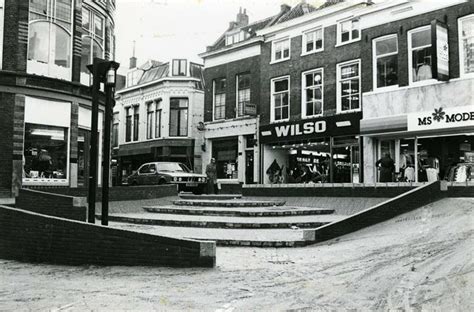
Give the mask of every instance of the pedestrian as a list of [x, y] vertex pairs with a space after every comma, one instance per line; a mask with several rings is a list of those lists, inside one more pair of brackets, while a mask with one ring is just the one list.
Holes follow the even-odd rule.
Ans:
[[392, 175], [394, 171], [395, 165], [394, 167], [394, 162], [391, 158], [389, 153], [386, 153], [383, 157], [376, 162], [376, 166], [380, 166], [380, 175], [379, 182], [392, 182]]
[[206, 166], [206, 173], [208, 181], [207, 182], [208, 190], [208, 194], [216, 194], [217, 175], [217, 171], [215, 162], [215, 158], [211, 158], [211, 162]]

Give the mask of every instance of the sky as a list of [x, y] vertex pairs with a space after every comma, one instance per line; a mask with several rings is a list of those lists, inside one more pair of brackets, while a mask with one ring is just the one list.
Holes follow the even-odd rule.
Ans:
[[[148, 59], [152, 59], [165, 62], [175, 58], [184, 58], [203, 64], [198, 54], [206, 51], [206, 46], [212, 45], [227, 28], [230, 22], [235, 20], [240, 7], [245, 8], [249, 17], [250, 23], [273, 15], [279, 12], [281, 3], [286, 3], [293, 6], [301, 0], [116, 0], [117, 7], [115, 19], [116, 25], [116, 59], [121, 65], [120, 73], [127, 69], [133, 52], [133, 40], [136, 45], [135, 54], [138, 59], [138, 65], [145, 63]], [[325, 0], [306, 0], [306, 2], [316, 6], [322, 4]]]

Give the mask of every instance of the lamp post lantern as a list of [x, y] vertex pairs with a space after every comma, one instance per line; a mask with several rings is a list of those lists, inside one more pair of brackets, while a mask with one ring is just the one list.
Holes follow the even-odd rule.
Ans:
[[103, 146], [104, 150], [102, 170], [102, 212], [101, 221], [102, 225], [108, 225], [109, 182], [110, 161], [111, 122], [113, 111], [116, 76], [116, 72], [120, 64], [113, 61], [107, 61], [98, 58], [94, 58], [93, 64], [87, 66], [93, 76], [92, 95], [91, 135], [89, 179], [88, 206], [88, 223], [95, 223], [95, 206], [98, 170], [97, 171], [98, 151], [98, 130], [99, 96], [100, 84], [104, 82], [105, 100]]

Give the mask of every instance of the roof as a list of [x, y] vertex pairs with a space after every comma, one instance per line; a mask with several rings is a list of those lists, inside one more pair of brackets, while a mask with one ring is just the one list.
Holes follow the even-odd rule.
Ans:
[[145, 70], [137, 85], [143, 84], [145, 83], [154, 81], [164, 77], [168, 76], [169, 70], [169, 63], [165, 63], [165, 64], [156, 65], [152, 65], [152, 67], [147, 70]]
[[281, 16], [278, 20], [273, 23], [273, 25], [276, 24], [282, 23], [289, 20], [299, 17], [312, 12], [318, 10], [317, 8], [303, 1], [299, 3], [296, 6], [289, 10]]

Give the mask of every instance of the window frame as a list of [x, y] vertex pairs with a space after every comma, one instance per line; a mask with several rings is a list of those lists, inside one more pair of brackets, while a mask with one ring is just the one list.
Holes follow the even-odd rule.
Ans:
[[138, 105], [134, 106], [132, 106], [133, 110], [133, 118], [132, 137], [132, 141], [135, 142], [139, 141], [140, 139], [139, 132], [140, 134], [140, 106]]
[[[360, 21], [360, 17], [353, 17], [346, 19], [342, 20], [337, 23], [337, 30], [336, 35], [337, 33], [336, 47], [348, 44], [362, 40], [361, 39], [361, 32]], [[342, 41], [342, 24], [347, 22], [351, 22], [351, 30], [349, 33], [349, 40], [345, 41]], [[352, 22], [356, 21], [356, 19], [359, 23], [358, 32], [358, 38], [354, 39], [352, 36]]]
[[146, 121], [146, 130], [147, 128], [146, 135], [146, 139], [149, 140], [154, 138], [155, 126], [154, 122], [155, 120], [155, 114], [156, 110], [154, 101], [150, 101], [146, 103], [147, 114], [145, 115], [147, 116]]
[[[173, 59], [172, 62], [172, 76], [180, 77], [187, 76], [187, 60], [185, 59]], [[177, 70], [177, 74], [175, 74], [175, 69], [176, 69], [175, 65], [176, 61], [178, 65]], [[184, 70], [182, 70], [183, 68], [182, 64], [184, 61]]]
[[[226, 119], [226, 107], [227, 83], [227, 79], [224, 77], [220, 77], [222, 78], [217, 78], [213, 80], [213, 94], [212, 98], [213, 108], [213, 121], [224, 120]], [[223, 100], [224, 105], [219, 105], [219, 107], [224, 107], [223, 112], [223, 116], [219, 118], [216, 118], [216, 95], [223, 96], [224, 102]], [[223, 91], [218, 93], [216, 93], [216, 87], [217, 81], [221, 81], [219, 80], [225, 80], [225, 87]]]
[[[284, 75], [286, 76], [282, 76], [276, 77], [271, 79], [270, 98], [270, 123], [276, 123], [285, 122], [290, 120], [291, 95], [291, 76], [289, 75]], [[287, 107], [288, 111], [288, 117], [284, 119], [276, 120], [275, 119], [275, 103], [274, 99], [275, 91], [275, 82], [281, 81], [282, 80], [288, 80], [288, 88], [286, 92], [288, 92], [288, 103]], [[280, 90], [279, 94], [283, 93]]]
[[129, 107], [125, 107], [125, 141], [126, 143], [131, 142], [133, 142], [132, 137], [133, 139], [133, 134], [132, 136], [133, 130], [133, 107], [131, 106], [127, 106]]
[[162, 119], [162, 99], [158, 99], [154, 101], [155, 105], [155, 121], [154, 136], [155, 138], [159, 138], [161, 137]]
[[[421, 26], [416, 28], [410, 29], [407, 33], [408, 65], [408, 69], [409, 85], [411, 86], [416, 85], [414, 86], [427, 85], [432, 84], [438, 80], [432, 78], [419, 81], [413, 81], [413, 65], [412, 54], [413, 50], [412, 45], [412, 35], [415, 33], [427, 30], [430, 30], [430, 43], [432, 35], [431, 30], [431, 25]], [[419, 49], [426, 48], [429, 46], [427, 45], [417, 48]], [[431, 64], [431, 69], [433, 72], [433, 64]], [[432, 44], [430, 44], [429, 47], [433, 48]], [[433, 62], [433, 59], [430, 60]]]
[[[189, 122], [189, 98], [181, 97], [174, 97], [170, 98], [170, 104], [169, 124], [170, 128], [169, 129], [169, 137], [187, 137], [189, 133], [189, 128], [188, 130]], [[172, 110], [176, 110], [178, 111], [177, 120], [177, 135], [172, 135], [171, 133], [171, 129], [172, 119], [171, 121], [172, 116], [171, 112]], [[180, 130], [181, 128], [180, 119], [181, 121], [181, 112], [184, 110], [188, 111], [187, 112], [186, 125], [186, 133], [183, 135]], [[179, 103], [177, 108], [172, 108], [171, 106], [171, 102], [174, 100], [186, 100], [188, 105], [184, 108], [179, 107]]]
[[[302, 51], [301, 56], [308, 55], [324, 51], [324, 28], [323, 26], [319, 26], [305, 31], [302, 34]], [[316, 49], [316, 44], [314, 44], [314, 48], [310, 51], [306, 51], [307, 41], [307, 34], [314, 32], [318, 32], [316, 31], [321, 31], [321, 38], [322, 44], [320, 49]], [[316, 42], [315, 40], [314, 43]]]
[[[322, 67], [318, 67], [320, 68], [316, 68], [302, 72], [301, 77], [302, 84], [301, 85], [301, 90], [302, 94], [301, 101], [301, 113], [302, 119], [312, 118], [322, 116], [324, 113], [324, 84], [325, 80], [324, 75], [324, 68]], [[306, 87], [306, 82], [305, 75], [309, 74], [319, 72], [321, 73], [322, 80], [321, 87], [321, 113], [319, 114], [310, 115], [306, 115], [306, 106], [307, 102], [306, 95], [306, 89], [309, 87]]]
[[240, 101], [240, 97], [239, 92], [243, 90], [249, 90], [249, 96], [248, 101], [243, 101], [242, 104], [246, 103], [244, 102], [249, 102], [250, 104], [251, 94], [251, 82], [249, 84], [248, 88], [242, 89], [240, 89], [239, 82], [239, 78], [242, 76], [247, 76], [249, 77], [249, 81], [251, 81], [251, 74], [250, 72], [245, 72], [236, 75], [236, 117], [241, 117], [248, 116], [245, 112], [245, 105], [242, 106], [242, 114], [240, 114], [239, 106], [241, 102]]
[[[361, 68], [361, 59], [355, 59], [336, 64], [336, 112], [339, 114], [357, 112], [362, 110], [362, 98], [361, 87], [362, 83]], [[359, 93], [358, 91], [359, 97], [359, 108], [356, 109], [342, 110], [342, 101], [341, 78], [341, 68], [356, 63], [358, 64]], [[353, 77], [349, 79], [354, 79]]]
[[[84, 40], [90, 40], [90, 45], [89, 64], [93, 64], [94, 54], [94, 42], [99, 46], [102, 51], [100, 58], [105, 58], [105, 37], [105, 33], [106, 17], [99, 14], [100, 13], [88, 6], [82, 6], [81, 15], [85, 11], [88, 13], [89, 23], [87, 28], [84, 27], [83, 23], [80, 24], [82, 32], [81, 39], [81, 48], [83, 48], [83, 44]], [[92, 74], [88, 71], [82, 71], [82, 51], [81, 53], [80, 76], [80, 80], [82, 84], [86, 84], [87, 80], [88, 80], [87, 86], [92, 84]], [[102, 18], [102, 33], [100, 36], [96, 34], [95, 29], [95, 23], [96, 17]]]
[[[399, 73], [398, 58], [399, 52], [398, 34], [394, 33], [396, 34], [391, 34], [376, 38], [372, 40], [372, 66], [373, 90], [386, 90], [395, 89], [399, 87], [399, 83], [393, 85], [381, 87], [377, 87], [377, 80], [378, 82], [377, 75], [378, 75], [377, 68], [377, 61], [379, 57], [385, 57], [395, 55], [397, 55], [397, 69], [398, 81], [400, 77]], [[397, 51], [394, 53], [390, 53], [384, 54], [381, 56], [377, 56], [376, 51], [376, 44], [378, 41], [382, 41], [390, 38], [394, 38], [396, 39], [397, 47]]]
[[462, 35], [462, 23], [466, 20], [470, 19], [474, 19], [474, 14], [468, 14], [468, 15], [458, 18], [458, 34], [459, 54], [459, 76], [462, 78], [470, 78], [474, 77], [474, 72], [469, 73], [465, 73], [464, 70], [464, 56], [463, 41], [464, 37]]
[[[272, 41], [271, 52], [271, 60], [270, 64], [272, 64], [282, 62], [291, 59], [291, 38], [289, 37], [283, 37], [285, 38], [280, 38]], [[280, 59], [276, 59], [276, 45], [284, 42], [288, 42], [288, 56], [284, 58], [284, 48], [282, 51], [282, 56]]]

